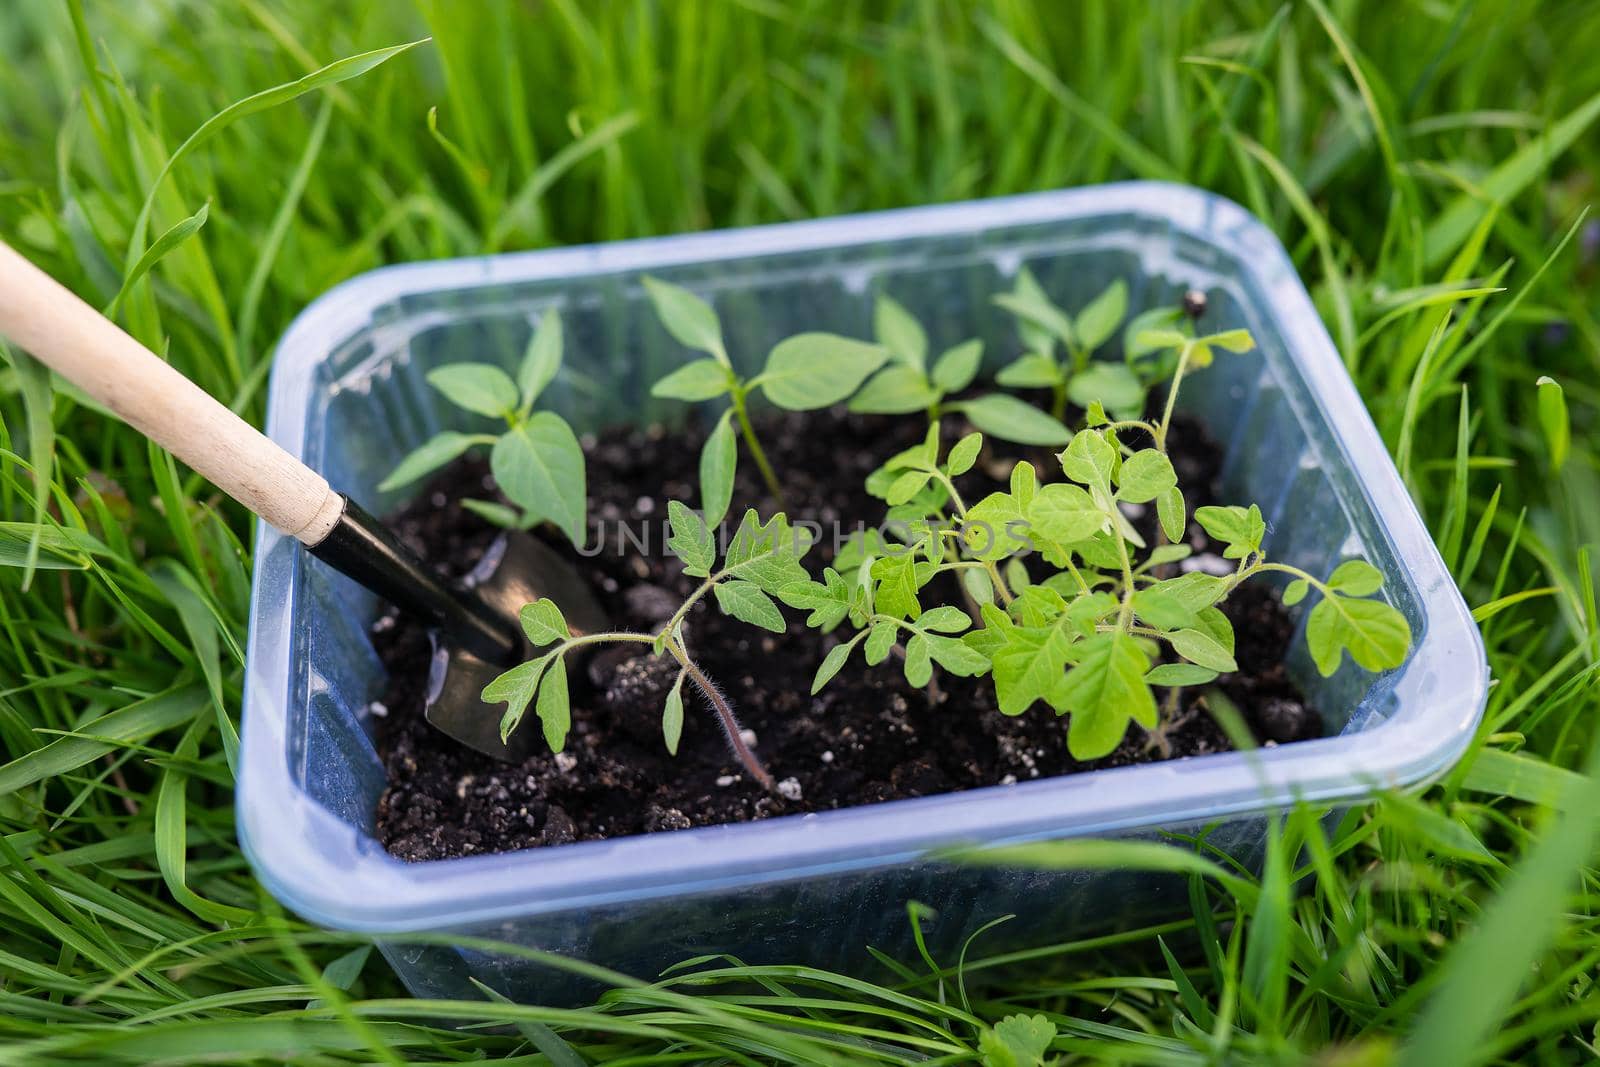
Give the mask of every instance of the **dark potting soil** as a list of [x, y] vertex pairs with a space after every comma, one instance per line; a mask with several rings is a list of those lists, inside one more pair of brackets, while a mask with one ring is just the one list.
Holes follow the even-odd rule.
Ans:
[[[1017, 718], [998, 712], [990, 679], [962, 679], [938, 672], [931, 692], [907, 685], [896, 657], [869, 669], [859, 656], [816, 696], [809, 695], [813, 673], [836, 639], [791, 622], [788, 634], [771, 634], [721, 615], [706, 599], [692, 611], [686, 630], [700, 665], [725, 691], [784, 796], [766, 792], [742, 775], [709, 708], [688, 690], [679, 755], [665, 751], [659, 719], [676, 666], [623, 645], [569, 664], [573, 726], [562, 754], [539, 749], [519, 765], [504, 764], [463, 747], [429, 726], [421, 714], [431, 645], [423, 628], [390, 614], [374, 625], [374, 641], [390, 677], [377, 738], [390, 785], [377, 806], [377, 832], [391, 854], [406, 860], [436, 859], [840, 808], [1162, 759], [1203, 755], [1233, 748], [1199, 689], [1189, 689], [1159, 739], [1135, 726], [1111, 756], [1085, 764], [1067, 754], [1065, 723], [1041, 703]], [[701, 430], [619, 429], [587, 441], [591, 530], [603, 537], [604, 549], [586, 559], [564, 546], [619, 629], [655, 629], [697, 584], [664, 548], [667, 500], [696, 501]], [[882, 504], [866, 495], [862, 482], [877, 463], [921, 438], [919, 421], [823, 413], [773, 415], [758, 430], [785, 485], [791, 519], [814, 519], [827, 531], [805, 562], [814, 575], [831, 556], [833, 523], [849, 530], [882, 517]], [[1282, 667], [1293, 626], [1273, 590], [1247, 583], [1224, 605], [1236, 628], [1239, 672], [1218, 682], [1260, 744], [1276, 744], [1319, 736], [1323, 726]], [[440, 474], [392, 523], [406, 542], [455, 573], [469, 571], [498, 530], [457, 503], [461, 498], [494, 496], [485, 461], [468, 457]], [[1219, 453], [1197, 424], [1175, 423], [1171, 449], [1191, 509], [1214, 501]], [[994, 443], [967, 477], [973, 499], [1004, 485], [1016, 458], [1029, 458], [1047, 479], [1060, 471], [1048, 452]], [[742, 456], [731, 518], [753, 505], [765, 516], [774, 510], [750, 461]], [[1211, 551], [1205, 533], [1192, 522], [1187, 534], [1199, 561]], [[643, 551], [620, 532], [625, 527], [647, 542]], [[531, 708], [521, 729], [539, 729]], [[1138, 520], [1153, 534], [1154, 516]]]

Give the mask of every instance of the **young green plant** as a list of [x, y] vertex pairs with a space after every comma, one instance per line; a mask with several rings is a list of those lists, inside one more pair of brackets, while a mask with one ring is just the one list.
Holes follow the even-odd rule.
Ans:
[[1142, 409], [1147, 386], [1129, 364], [1093, 359], [1094, 353], [1112, 338], [1127, 316], [1128, 294], [1126, 283], [1117, 278], [1073, 317], [1051, 300], [1026, 266], [1019, 271], [1013, 290], [993, 297], [995, 304], [1014, 314], [1026, 352], [996, 374], [996, 383], [1011, 388], [1050, 388], [1052, 395], [1051, 414], [1058, 420], [1064, 419], [1068, 400], [1085, 408], [1096, 399], [1112, 412], [1136, 414]]
[[478, 362], [450, 363], [427, 373], [427, 383], [453, 405], [473, 414], [503, 421], [504, 429], [496, 433], [443, 431], [407, 455], [378, 487], [383, 492], [413, 483], [476, 447], [489, 447], [491, 474], [513, 507], [486, 500], [464, 499], [463, 506], [502, 526], [527, 529], [547, 520], [578, 546], [583, 543], [586, 520], [586, 465], [578, 439], [565, 419], [553, 412], [533, 410], [538, 398], [560, 370], [564, 337], [559, 315], [553, 310], [544, 313], [527, 346], [515, 378], [496, 365]]
[[746, 380], [734, 368], [725, 346], [721, 323], [713, 307], [687, 289], [647, 276], [643, 282], [664, 327], [679, 344], [706, 354], [662, 378], [652, 387], [653, 396], [701, 403], [727, 396], [730, 407], [719, 417], [701, 452], [700, 467], [703, 512], [709, 525], [717, 526], [725, 516], [731, 501], [737, 458], [734, 420], [772, 498], [784, 507], [783, 488], [755, 431], [749, 412], [749, 401], [758, 391], [775, 406], [792, 411], [813, 411], [845, 400], [890, 357], [886, 347], [823, 332], [805, 332], [786, 338], [770, 350], [763, 372]]
[[875, 306], [875, 332], [878, 343], [890, 353], [890, 360], [850, 398], [849, 409], [856, 413], [899, 414], [924, 411], [934, 424], [946, 411], [962, 412], [975, 427], [995, 437], [1019, 443], [1047, 446], [1063, 445], [1070, 437], [1070, 431], [1059, 420], [1006, 393], [991, 393], [948, 404], [947, 397], [969, 387], [981, 366], [983, 341], [974, 339], [956, 345], [941, 353], [929, 368], [929, 342], [923, 326], [898, 302], [886, 294], [879, 296]]

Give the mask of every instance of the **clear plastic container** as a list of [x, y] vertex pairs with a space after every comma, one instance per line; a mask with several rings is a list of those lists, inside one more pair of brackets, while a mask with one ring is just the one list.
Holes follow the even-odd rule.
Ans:
[[[1050, 872], [955, 866], [929, 856], [951, 845], [1196, 832], [1248, 863], [1261, 850], [1266, 813], [1296, 797], [1342, 805], [1380, 786], [1419, 786], [1448, 768], [1465, 747], [1484, 709], [1488, 674], [1480, 637], [1283, 248], [1265, 226], [1236, 204], [1186, 186], [1132, 183], [783, 225], [390, 268], [355, 278], [316, 301], [284, 336], [272, 378], [269, 435], [376, 512], [401, 502], [374, 489], [402, 453], [443, 427], [468, 428], [471, 419], [443, 404], [422, 379], [428, 369], [463, 358], [514, 364], [540, 311], [559, 307], [568, 332], [567, 370], [548, 395], [579, 427], [685, 417], [682, 406], [650, 399], [648, 385], [687, 357], [656, 322], [639, 281], [645, 272], [691, 287], [718, 306], [733, 354], [758, 359], [778, 338], [805, 328], [868, 336], [873, 295], [886, 288], [927, 322], [934, 347], [981, 335], [995, 361], [1016, 351], [1012, 321], [989, 302], [1025, 263], [1066, 307], [1078, 306], [1117, 276], [1129, 282], [1134, 309], [1173, 301], [1189, 286], [1209, 292], [1213, 324], [1250, 327], [1259, 351], [1225, 358], [1187, 380], [1181, 398], [1226, 446], [1225, 489], [1238, 500], [1259, 502], [1269, 519], [1268, 551], [1320, 574], [1357, 554], [1377, 564], [1416, 636], [1404, 666], [1376, 677], [1347, 664], [1331, 679], [1320, 679], [1297, 639], [1289, 668], [1329, 721], [1323, 740], [771, 820], [420, 864], [392, 860], [373, 836], [373, 810], [385, 781], [365, 720], [385, 681], [367, 637], [375, 599], [263, 524], [256, 556], [238, 805], [239, 837], [261, 880], [289, 909], [327, 927], [384, 934], [427, 932], [486, 938], [570, 955], [645, 978], [690, 955], [720, 953], [863, 972], [869, 947], [909, 955], [908, 899], [934, 908], [927, 935], [948, 958], [977, 926], [1006, 913], [1023, 917], [985, 936], [984, 946], [1056, 941], [1184, 908], [1182, 880], [1134, 872]], [[396, 938], [384, 948], [403, 980], [419, 996], [474, 996], [469, 975], [514, 998], [551, 1003], [583, 994], [567, 977], [525, 959]]]

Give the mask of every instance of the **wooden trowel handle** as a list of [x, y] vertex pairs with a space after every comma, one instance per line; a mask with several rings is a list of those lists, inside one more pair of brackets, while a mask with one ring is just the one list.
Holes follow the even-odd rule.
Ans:
[[303, 464], [18, 253], [0, 241], [0, 333], [146, 436], [161, 445], [234, 499], [273, 526], [311, 547], [320, 544], [338, 522], [346, 501], [319, 474]]

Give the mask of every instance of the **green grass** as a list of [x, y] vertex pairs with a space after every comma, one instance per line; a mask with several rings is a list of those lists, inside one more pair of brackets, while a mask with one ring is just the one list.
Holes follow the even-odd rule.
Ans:
[[[524, 1062], [974, 1062], [984, 1028], [1019, 1010], [1051, 1018], [1060, 1062], [1574, 1063], [1596, 1053], [1600, 906], [1594, 546], [1600, 542], [1600, 280], [1595, 222], [1581, 217], [1600, 180], [1600, 23], [1585, 0], [1239, 3], [1012, 0], [884, 3], [375, 2], [332, 9], [311, 0], [117, 3], [22, 0], [0, 14], [0, 233], [246, 416], [258, 419], [274, 340], [295, 312], [334, 282], [381, 263], [832, 214], [1141, 176], [1184, 179], [1235, 197], [1272, 223], [1290, 248], [1439, 545], [1480, 618], [1496, 680], [1485, 725], [1463, 765], [1420, 798], [1390, 798], [1326, 828], [1307, 811], [1290, 816], [1259, 879], [1191, 864], [1193, 915], [1157, 928], [1000, 959], [913, 961], [894, 989], [796, 967], [743, 968], [728, 960], [651, 985], [626, 982], [587, 1010], [409, 1001], [367, 945], [286, 919], [255, 886], [233, 838], [231, 776], [248, 588], [250, 523], [241, 511], [117, 424], [20, 364], [0, 381], [0, 1063], [294, 1059], [317, 1063], [512, 1057]], [[1564, 383], [1573, 421], [1571, 456], [1554, 471], [1535, 406], [1541, 373]], [[1034, 857], [1048, 864], [1171, 864], [1171, 854], [1065, 848]], [[430, 36], [408, 52], [369, 54]]]

